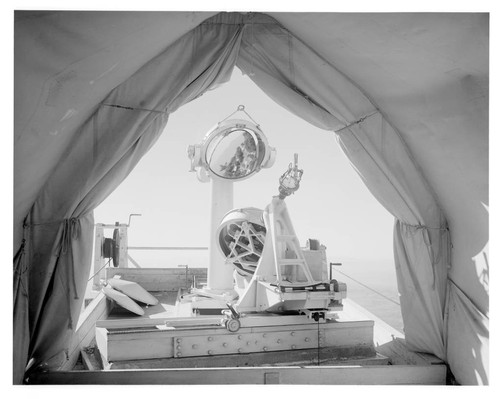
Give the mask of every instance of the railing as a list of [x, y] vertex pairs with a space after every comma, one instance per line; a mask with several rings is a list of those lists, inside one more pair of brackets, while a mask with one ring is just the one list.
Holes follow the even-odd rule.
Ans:
[[[128, 251], [131, 250], [172, 250], [176, 251], [181, 250], [179, 251], [202, 250], [208, 250], [208, 247], [179, 247], [149, 246], [134, 246], [132, 247], [128, 247], [127, 250], [127, 257], [130, 262], [137, 268], [141, 268], [140, 264], [133, 258], [132, 257]], [[186, 265], [178, 265], [178, 267], [189, 267]]]

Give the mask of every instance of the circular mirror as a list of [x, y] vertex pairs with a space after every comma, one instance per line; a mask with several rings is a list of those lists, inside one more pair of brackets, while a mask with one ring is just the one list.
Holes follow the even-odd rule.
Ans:
[[262, 141], [259, 136], [249, 129], [236, 127], [236, 128], [225, 130], [214, 136], [208, 143], [206, 153], [206, 162], [211, 172], [220, 177], [233, 180], [246, 178], [256, 171], [261, 165], [265, 151], [265, 145]]

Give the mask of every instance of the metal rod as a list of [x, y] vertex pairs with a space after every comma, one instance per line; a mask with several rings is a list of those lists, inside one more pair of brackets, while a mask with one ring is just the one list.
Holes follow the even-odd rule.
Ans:
[[383, 294], [368, 286], [357, 280], [342, 272], [338, 270], [335, 271], [337, 272], [348, 278], [367, 289], [381, 296], [382, 297], [398, 306], [401, 306], [399, 302], [395, 301], [392, 299]]
[[130, 247], [129, 245], [128, 250], [208, 250], [208, 247]]
[[127, 256], [128, 258], [136, 268], [141, 268], [141, 267], [127, 252]]
[[332, 280], [332, 266], [342, 266], [342, 263], [334, 263], [330, 262], [329, 267], [329, 280]]

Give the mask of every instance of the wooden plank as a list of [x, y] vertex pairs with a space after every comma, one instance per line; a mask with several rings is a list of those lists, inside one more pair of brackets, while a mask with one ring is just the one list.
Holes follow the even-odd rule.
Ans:
[[[181, 334], [185, 337], [205, 335], [205, 336], [212, 335], [240, 334], [243, 332], [260, 333], [284, 331], [292, 332], [305, 330], [315, 332], [318, 328], [316, 324], [305, 324], [303, 325], [281, 326], [266, 326], [242, 328], [236, 333], [229, 333], [225, 327], [202, 327], [203, 331], [193, 328], [169, 330], [152, 329], [145, 331], [138, 329], [135, 331], [124, 329], [109, 330], [109, 339], [114, 340], [125, 340], [144, 339], [151, 335], [178, 336]], [[370, 321], [360, 322], [353, 322], [331, 323], [320, 324], [320, 329], [327, 331], [346, 331], [341, 333], [349, 336], [349, 331], [354, 328], [362, 329], [366, 330], [366, 334], [369, 335], [372, 328]], [[327, 341], [328, 344], [339, 345], [339, 340], [335, 341]], [[373, 346], [372, 342], [368, 340], [364, 340], [368, 345]], [[98, 325], [105, 325], [106, 321], [103, 322]]]
[[102, 328], [95, 328], [95, 338], [100, 356], [103, 362], [104, 363], [108, 362], [108, 344], [107, 335], [108, 331], [106, 329]]
[[201, 384], [232, 384], [265, 384], [267, 373], [278, 373], [272, 380], [281, 384], [344, 385], [445, 385], [446, 367], [443, 365], [419, 366], [407, 366], [327, 366], [315, 367], [311, 366], [297, 367], [248, 367], [226, 368], [198, 368], [184, 369], [136, 370], [82, 371], [58, 371], [33, 374], [28, 381], [29, 384], [119, 384], [123, 385], [132, 384], [192, 385]]
[[[369, 321], [360, 321], [356, 322], [337, 322], [301, 325], [242, 328], [235, 333], [230, 333], [223, 327], [212, 327], [161, 329], [155, 328], [117, 329], [107, 330], [102, 334], [102, 339], [97, 339], [99, 350], [102, 346], [103, 357], [109, 362], [123, 360], [151, 359], [177, 356], [174, 347], [173, 338], [178, 339], [182, 342], [174, 346], [182, 353], [182, 357], [191, 356], [204, 356], [210, 350], [217, 355], [222, 355], [241, 352], [246, 353], [254, 353], [267, 350], [271, 351], [317, 347], [318, 327], [321, 342], [320, 346], [324, 348], [345, 348], [351, 351], [365, 349], [373, 356], [375, 352], [371, 338], [373, 323]], [[197, 342], [208, 342], [201, 347]], [[197, 346], [196, 350], [192, 351], [190, 346]], [[106, 325], [106, 321], [98, 325]], [[100, 327], [96, 330], [106, 330]], [[246, 341], [246, 346], [241, 346]]]
[[205, 356], [186, 358], [170, 358], [116, 361], [110, 362], [110, 369], [151, 369], [209, 367], [241, 367], [290, 366], [323, 365], [385, 365], [389, 364], [388, 358], [380, 355], [373, 355], [373, 352], [366, 348], [322, 348], [318, 355], [318, 348], [310, 349], [254, 353], [211, 356]]
[[172, 336], [168, 338], [156, 337], [153, 336], [146, 339], [136, 340], [132, 344], [128, 341], [108, 341], [108, 352], [106, 360], [109, 362], [122, 360], [139, 359], [164, 358], [170, 358], [174, 356], [173, 349], [174, 344]]
[[[186, 276], [188, 281], [192, 281], [193, 276], [196, 276], [200, 278], [206, 278], [206, 270], [204, 269], [199, 272], [189, 269], [187, 277], [185, 270], [179, 269], [151, 269], [121, 268], [123, 269], [115, 268], [108, 268], [106, 275], [107, 279], [111, 278], [116, 275], [120, 275], [125, 279], [129, 280], [134, 279], [143, 282], [151, 282], [155, 280], [162, 281], [166, 283], [171, 282], [175, 282], [175, 280], [182, 280], [186, 281]], [[146, 270], [145, 274], [141, 272]]]
[[[420, 365], [443, 364], [442, 360], [430, 354], [413, 352], [407, 348], [403, 333], [395, 329], [373, 314], [364, 308], [352, 301], [347, 299], [344, 303], [345, 305], [345, 314], [342, 316], [351, 317], [355, 317], [368, 318], [374, 321], [374, 342], [376, 351], [391, 359], [392, 364], [401, 365]], [[355, 313], [359, 316], [354, 316]]]
[[[167, 324], [172, 327], [181, 327], [211, 325], [220, 325], [223, 316], [217, 316], [175, 317], [171, 316], [157, 317], [155, 314], [136, 317], [113, 318], [102, 320], [98, 320], [95, 326], [110, 329], [119, 329], [139, 327], [147, 327]], [[315, 329], [317, 328], [317, 322], [304, 316], [250, 316], [240, 318], [242, 328], [264, 327], [279, 326], [281, 330], [282, 326], [299, 326], [308, 325]], [[321, 322], [321, 326], [333, 323], [339, 328], [352, 328], [352, 324], [345, 324], [349, 322], [340, 322], [331, 321], [327, 323]], [[356, 326], [364, 328], [367, 326], [373, 326], [373, 322], [370, 319], [365, 321], [356, 321]]]
[[390, 358], [392, 364], [399, 365], [419, 365], [442, 364], [443, 362], [436, 357], [428, 354], [423, 354], [409, 350], [404, 339], [396, 338], [391, 341], [376, 347], [376, 351]]
[[91, 360], [88, 354], [85, 350], [82, 350], [80, 351], [82, 362], [86, 370], [94, 371], [95, 369], [94, 365], [93, 365]]
[[68, 356], [67, 360], [60, 367], [61, 370], [71, 370], [76, 363], [80, 354], [80, 350], [90, 344], [94, 338], [94, 332], [95, 324], [97, 320], [105, 318], [111, 309], [111, 305], [102, 292], [101, 291], [85, 309], [80, 316], [76, 329], [69, 347]]
[[96, 322], [96, 327], [108, 328], [108, 330], [115, 329], [121, 329], [139, 327], [152, 327], [162, 325], [166, 325], [172, 327], [203, 326], [220, 325], [222, 317], [211, 317], [197, 316], [199, 317], [181, 318], [168, 317], [148, 318], [144, 318], [144, 317], [132, 319], [114, 319], [100, 320]]
[[[108, 268], [107, 271], [108, 278], [110, 278], [117, 274], [133, 276], [134, 275], [138, 275], [147, 278], [148, 275], [159, 275], [170, 276], [175, 275], [186, 276], [186, 268], [142, 268], [138, 269], [132, 268], [117, 268]], [[207, 276], [207, 268], [188, 268], [189, 275], [194, 275]]]
[[104, 328], [96, 328], [96, 340], [102, 361], [106, 364], [112, 361], [128, 360], [138, 358], [143, 359], [159, 357], [173, 357], [173, 346], [172, 337], [167, 338], [159, 336], [153, 336], [149, 335], [145, 336], [142, 333], [140, 339], [132, 340], [123, 339], [113, 340], [109, 339], [108, 330]]
[[127, 268], [108, 268], [106, 271], [106, 278], [109, 279], [116, 275], [121, 275], [123, 279], [135, 282], [148, 291], [176, 291], [180, 288], [191, 287], [195, 275], [197, 279], [205, 279], [207, 275], [207, 269], [201, 268], [189, 268], [186, 280], [186, 269], [168, 268], [143, 268], [139, 269]]

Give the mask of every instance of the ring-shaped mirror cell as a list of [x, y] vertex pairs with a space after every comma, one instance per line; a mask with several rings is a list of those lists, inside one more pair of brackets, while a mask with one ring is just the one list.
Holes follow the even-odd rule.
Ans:
[[230, 211], [224, 217], [217, 231], [216, 236], [218, 240], [219, 247], [225, 257], [227, 262], [231, 263], [240, 275], [245, 276], [252, 276], [256, 270], [262, 254], [266, 237], [266, 229], [263, 217], [263, 211], [256, 208], [244, 208]]
[[211, 172], [215, 175], [222, 178], [233, 180], [244, 179], [260, 169], [266, 151], [265, 144], [259, 134], [250, 129], [236, 126], [222, 131], [214, 136], [207, 144], [206, 153], [206, 162]]

